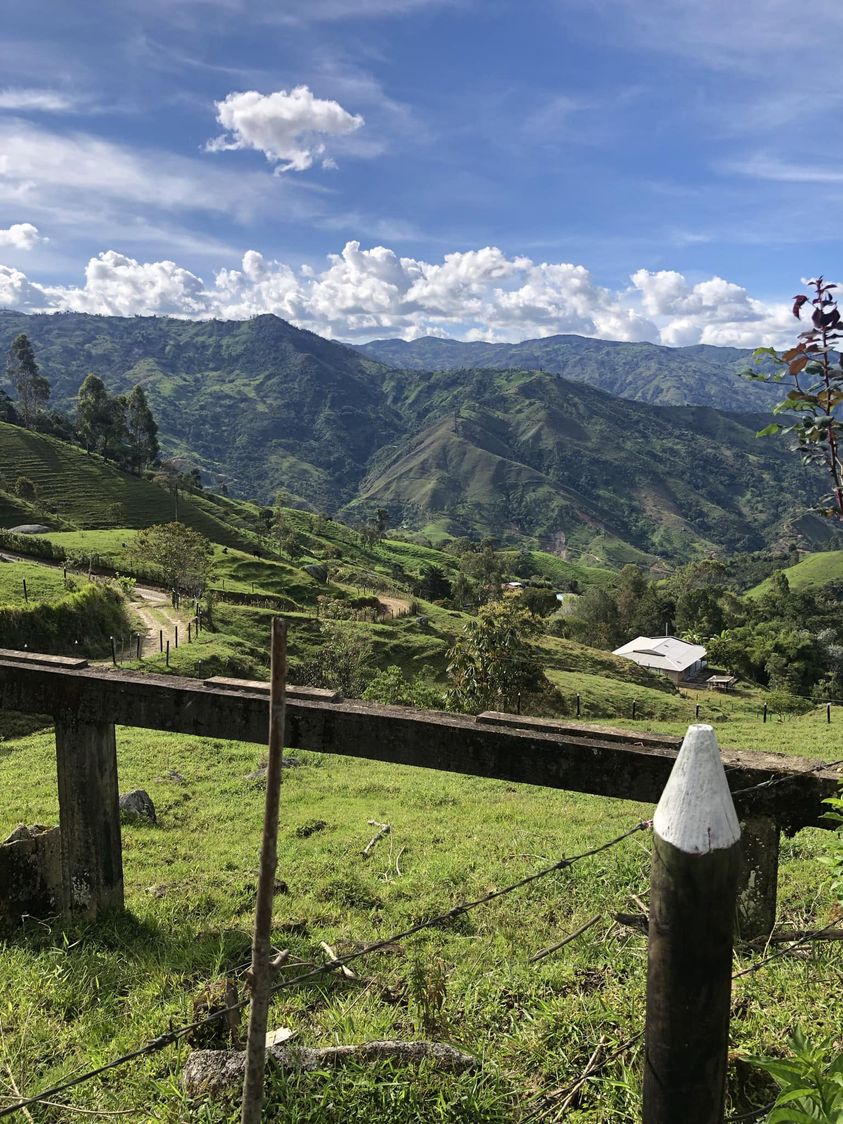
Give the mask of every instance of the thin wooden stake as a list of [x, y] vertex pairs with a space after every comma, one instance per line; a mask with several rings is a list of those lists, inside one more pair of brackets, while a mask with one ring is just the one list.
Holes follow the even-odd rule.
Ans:
[[241, 1124], [261, 1124], [266, 1048], [266, 1033], [272, 971], [270, 964], [270, 936], [276, 867], [283, 743], [285, 723], [287, 643], [287, 622], [277, 617], [272, 619], [268, 760], [266, 779], [265, 808], [251, 965], [252, 995], [249, 1021], [241, 1119]]

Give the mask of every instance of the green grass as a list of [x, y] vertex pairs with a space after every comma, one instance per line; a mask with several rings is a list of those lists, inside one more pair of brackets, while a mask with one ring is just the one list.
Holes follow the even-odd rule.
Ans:
[[[55, 522], [55, 518], [82, 527], [102, 528], [120, 525], [138, 528], [172, 520], [174, 516], [173, 498], [166, 490], [148, 480], [120, 471], [97, 455], [88, 455], [76, 446], [5, 423], [0, 423], [0, 481], [5, 481], [8, 490], [20, 474], [29, 477], [36, 485], [38, 498], [33, 508], [41, 513], [39, 521]], [[244, 535], [238, 524], [243, 524], [244, 513], [236, 502], [201, 495], [179, 496], [179, 518], [214, 541], [236, 545], [244, 545]], [[20, 515], [10, 510], [4, 517], [7, 527], [20, 521]]]
[[[791, 588], [796, 591], [811, 588], [817, 588], [831, 581], [843, 581], [843, 550], [809, 553], [796, 564], [778, 571], [786, 575]], [[747, 597], [758, 597], [770, 589], [770, 578], [748, 591]]]
[[[311, 1124], [380, 1120], [393, 1124], [524, 1121], [536, 1091], [563, 1087], [578, 1077], [602, 1036], [606, 1052], [644, 1026], [645, 940], [626, 930], [608, 936], [611, 910], [635, 911], [631, 894], [646, 894], [650, 862], [647, 836], [639, 837], [360, 963], [357, 982], [327, 977], [278, 994], [272, 1005], [269, 1024], [290, 1026], [305, 1046], [384, 1039], [443, 1039], [478, 1055], [482, 1072], [456, 1079], [426, 1070], [354, 1067], [341, 1074], [271, 1079], [265, 1118]], [[0, 957], [0, 1093], [9, 1095], [9, 1071], [25, 1094], [137, 1046], [173, 1024], [188, 1022], [206, 986], [248, 959], [264, 793], [248, 778], [262, 754], [257, 746], [122, 729], [117, 732], [121, 791], [145, 786], [159, 810], [159, 827], [123, 827], [127, 914], [92, 926], [28, 925], [3, 945]], [[284, 771], [278, 873], [289, 889], [275, 897], [274, 946], [290, 949], [295, 964], [321, 962], [321, 940], [342, 952], [391, 932], [614, 835], [653, 811], [649, 806], [297, 751], [302, 766]], [[785, 958], [735, 984], [729, 1111], [741, 1112], [771, 1099], [766, 1079], [737, 1060], [736, 1053], [778, 1051], [796, 1022], [818, 1034], [840, 1032], [839, 950], [817, 943], [804, 958]], [[132, 1110], [133, 1119], [217, 1124], [238, 1119], [232, 1104], [188, 1105], [178, 1079], [188, 1048], [184, 1043], [57, 1097], [77, 1108], [104, 1111]], [[0, 744], [0, 833], [19, 821], [56, 823], [55, 752], [50, 730]], [[818, 859], [827, 836], [811, 829], [783, 843], [780, 883], [781, 923], [797, 927], [829, 920], [831, 903]], [[589, 1082], [564, 1119], [572, 1124], [639, 1120], [641, 1051], [635, 1046]], [[560, 939], [596, 912], [603, 920], [580, 939], [535, 965], [530, 954]], [[360, 852], [373, 833], [369, 819], [391, 823], [392, 831], [366, 860]], [[68, 1109], [34, 1109], [39, 1123], [77, 1119]]]
[[[67, 590], [61, 569], [25, 562], [14, 562], [0, 563], [0, 606], [11, 606], [22, 608], [26, 603], [33, 604], [55, 601], [67, 595]], [[28, 603], [24, 596], [23, 585], [26, 580]], [[75, 579], [69, 578], [72, 587], [75, 583]]]

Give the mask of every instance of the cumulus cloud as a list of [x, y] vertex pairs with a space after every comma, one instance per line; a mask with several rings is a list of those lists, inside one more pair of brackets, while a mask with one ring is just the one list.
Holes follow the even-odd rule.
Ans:
[[83, 284], [76, 286], [43, 286], [16, 269], [0, 266], [0, 304], [28, 310], [72, 310], [122, 315], [143, 314], [242, 319], [269, 312], [326, 337], [353, 341], [393, 335], [409, 339], [429, 335], [506, 342], [565, 333], [628, 341], [649, 340], [675, 346], [701, 343], [740, 346], [788, 343], [793, 331], [788, 304], [770, 304], [754, 298], [738, 284], [716, 277], [693, 283], [676, 271], [637, 271], [626, 286], [614, 289], [598, 284], [583, 264], [536, 261], [491, 247], [449, 253], [436, 263], [399, 255], [385, 245], [365, 248], [351, 240], [320, 269], [269, 259], [256, 250], [247, 250], [238, 269], [222, 269], [207, 280], [171, 261], [143, 262], [110, 250], [88, 261]]
[[700, 343], [718, 345], [752, 346], [785, 341], [793, 330], [788, 305], [771, 305], [754, 298], [741, 286], [716, 277], [691, 285], [682, 274], [672, 271], [650, 272], [643, 269], [632, 275], [633, 288], [640, 294], [645, 313], [661, 324], [660, 339], [665, 344], [679, 346]]
[[38, 242], [43, 240], [36, 226], [30, 222], [13, 224], [7, 228], [0, 228], [0, 247], [11, 247], [21, 250], [28, 250], [33, 248]]
[[331, 158], [325, 156], [327, 146], [321, 137], [340, 137], [354, 132], [364, 124], [362, 116], [351, 114], [336, 101], [316, 98], [307, 86], [298, 86], [289, 91], [282, 90], [266, 95], [253, 91], [231, 93], [222, 101], [216, 103], [217, 120], [227, 132], [207, 143], [208, 151], [250, 149], [262, 152], [270, 162], [277, 164], [279, 171], [305, 171], [320, 157], [328, 167], [336, 166]]

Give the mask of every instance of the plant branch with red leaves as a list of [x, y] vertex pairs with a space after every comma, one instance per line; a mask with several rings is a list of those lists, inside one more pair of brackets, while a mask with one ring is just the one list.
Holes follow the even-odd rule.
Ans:
[[750, 377], [771, 383], [792, 379], [792, 386], [784, 399], [774, 407], [774, 414], [789, 414], [792, 422], [786, 426], [776, 422], [760, 431], [760, 435], [787, 433], [794, 435], [804, 465], [823, 465], [832, 479], [832, 491], [821, 500], [820, 512], [843, 520], [843, 463], [840, 456], [843, 443], [843, 423], [840, 419], [840, 406], [843, 401], [843, 321], [833, 291], [837, 285], [826, 283], [821, 276], [809, 282], [814, 296], [799, 294], [794, 297], [793, 314], [800, 321], [806, 305], [812, 306], [811, 327], [799, 334], [797, 345], [781, 354], [773, 348], [757, 348], [754, 353], [755, 363], [775, 364], [773, 373], [751, 373]]

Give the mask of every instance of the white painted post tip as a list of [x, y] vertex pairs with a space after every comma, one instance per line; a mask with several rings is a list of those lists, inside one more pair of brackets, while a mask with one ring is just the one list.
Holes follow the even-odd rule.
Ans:
[[696, 724], [689, 727], [656, 810], [653, 823], [654, 830], [662, 839], [688, 854], [705, 854], [730, 847], [740, 839], [740, 829], [713, 728], [706, 724]]

